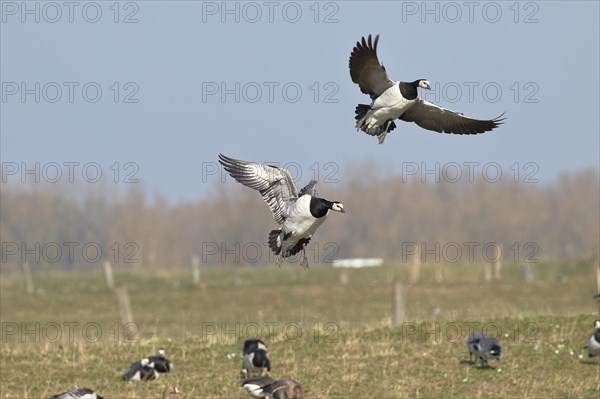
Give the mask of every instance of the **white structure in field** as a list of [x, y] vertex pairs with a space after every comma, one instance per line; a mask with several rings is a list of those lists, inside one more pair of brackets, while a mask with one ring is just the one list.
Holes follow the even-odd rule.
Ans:
[[382, 266], [384, 260], [380, 258], [352, 258], [350, 259], [340, 259], [332, 263], [333, 267], [357, 268], [366, 267]]

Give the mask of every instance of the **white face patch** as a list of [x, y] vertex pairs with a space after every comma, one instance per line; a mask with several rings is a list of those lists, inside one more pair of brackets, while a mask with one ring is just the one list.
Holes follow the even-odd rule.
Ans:
[[345, 213], [344, 209], [343, 204], [339, 203], [334, 203], [332, 206], [332, 210], [339, 212], [343, 212]]
[[426, 89], [430, 89], [430, 84], [428, 80], [421, 80], [419, 83], [419, 87]]

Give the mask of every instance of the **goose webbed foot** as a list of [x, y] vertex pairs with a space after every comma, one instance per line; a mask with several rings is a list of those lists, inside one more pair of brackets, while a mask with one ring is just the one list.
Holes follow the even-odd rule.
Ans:
[[300, 265], [301, 266], [306, 270], [309, 269], [309, 265], [307, 256], [306, 255], [305, 249], [304, 248], [302, 254], [302, 259]]

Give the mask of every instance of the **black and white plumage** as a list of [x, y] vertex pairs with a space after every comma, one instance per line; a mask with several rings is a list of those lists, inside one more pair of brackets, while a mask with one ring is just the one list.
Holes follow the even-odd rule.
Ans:
[[467, 346], [470, 356], [471, 362], [473, 355], [481, 361], [481, 367], [487, 367], [488, 365], [487, 361], [491, 358], [495, 358], [499, 360], [502, 352], [502, 348], [500, 342], [496, 339], [488, 336], [482, 333], [472, 333], [467, 340]]
[[157, 355], [152, 356], [148, 357], [149, 363], [153, 365], [154, 369], [160, 373], [166, 373], [171, 371], [174, 367], [173, 363], [169, 360], [165, 358], [165, 350], [162, 348], [160, 348], [157, 353]]
[[301, 385], [297, 382], [293, 380], [273, 380], [271, 377], [255, 377], [242, 382], [242, 387], [252, 396], [256, 398], [285, 399], [303, 399], [303, 390]]
[[70, 391], [67, 391], [53, 396], [51, 399], [103, 399], [103, 397], [94, 392], [92, 389], [86, 388], [77, 388]]
[[370, 135], [379, 137], [379, 145], [383, 143], [387, 133], [396, 127], [394, 120], [398, 118], [404, 121], [413, 122], [425, 129], [435, 131], [440, 133], [465, 134], [469, 135], [487, 132], [499, 126], [504, 119], [501, 114], [498, 118], [487, 120], [480, 120], [467, 117], [424, 100], [418, 97], [418, 88], [431, 89], [429, 82], [425, 79], [421, 79], [411, 82], [392, 81], [388, 76], [385, 67], [379, 61], [377, 55], [378, 34], [373, 41], [370, 34], [367, 39], [363, 38], [353, 49], [349, 62], [350, 73], [352, 81], [358, 85], [363, 93], [370, 95], [372, 101], [371, 105], [359, 104], [355, 110], [356, 128]]
[[281, 227], [270, 232], [268, 240], [269, 246], [278, 257], [278, 264], [282, 263], [281, 259], [293, 256], [302, 250], [303, 257], [300, 265], [308, 268], [308, 261], [305, 251], [305, 247], [317, 229], [325, 220], [330, 210], [345, 213], [344, 205], [337, 201], [331, 201], [318, 197], [316, 190], [316, 181], [312, 181], [299, 192], [296, 187], [288, 170], [270, 165], [266, 165], [234, 159], [219, 154], [220, 162], [228, 173], [238, 182], [250, 188], [258, 190], [269, 207], [275, 220]]
[[266, 398], [268, 394], [264, 388], [269, 386], [275, 382], [275, 380], [267, 376], [257, 376], [259, 377], [254, 377], [244, 380], [241, 385], [252, 397], [259, 398]]
[[261, 375], [263, 374], [265, 369], [270, 372], [271, 370], [271, 366], [267, 346], [262, 340], [256, 339], [250, 339], [245, 341], [242, 349], [243, 355], [243, 362], [241, 374], [244, 379], [254, 370], [258, 369]]
[[154, 368], [154, 364], [150, 362], [148, 358], [144, 358], [131, 364], [130, 370], [123, 374], [122, 379], [128, 381], [145, 381], [158, 379], [159, 375], [158, 371]]
[[595, 332], [589, 337], [588, 342], [585, 348], [587, 350], [589, 358], [590, 357], [600, 356], [600, 320], [595, 320], [594, 324]]

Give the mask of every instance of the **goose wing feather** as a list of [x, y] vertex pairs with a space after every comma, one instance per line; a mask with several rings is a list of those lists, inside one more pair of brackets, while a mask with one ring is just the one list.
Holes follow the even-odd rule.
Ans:
[[265, 201], [268, 205], [276, 222], [281, 225], [288, 216], [290, 207], [298, 197], [298, 191], [288, 170], [270, 165], [266, 165], [234, 159], [219, 154], [220, 162], [228, 173], [238, 182], [248, 187], [259, 191]]
[[425, 129], [441, 133], [462, 134], [477, 134], [489, 131], [501, 125], [504, 121], [503, 114], [496, 118], [489, 120], [480, 120], [467, 117], [448, 109], [443, 108], [435, 104], [422, 99], [418, 98], [412, 107], [405, 111], [399, 118], [404, 121], [413, 122]]
[[356, 43], [349, 60], [349, 66], [351, 78], [354, 83], [358, 84], [362, 92], [370, 95], [373, 100], [394, 84], [394, 83], [388, 76], [384, 66], [379, 61], [377, 55], [377, 47], [379, 36], [378, 34], [373, 41], [370, 34], [367, 40], [363, 37], [361, 41]]

